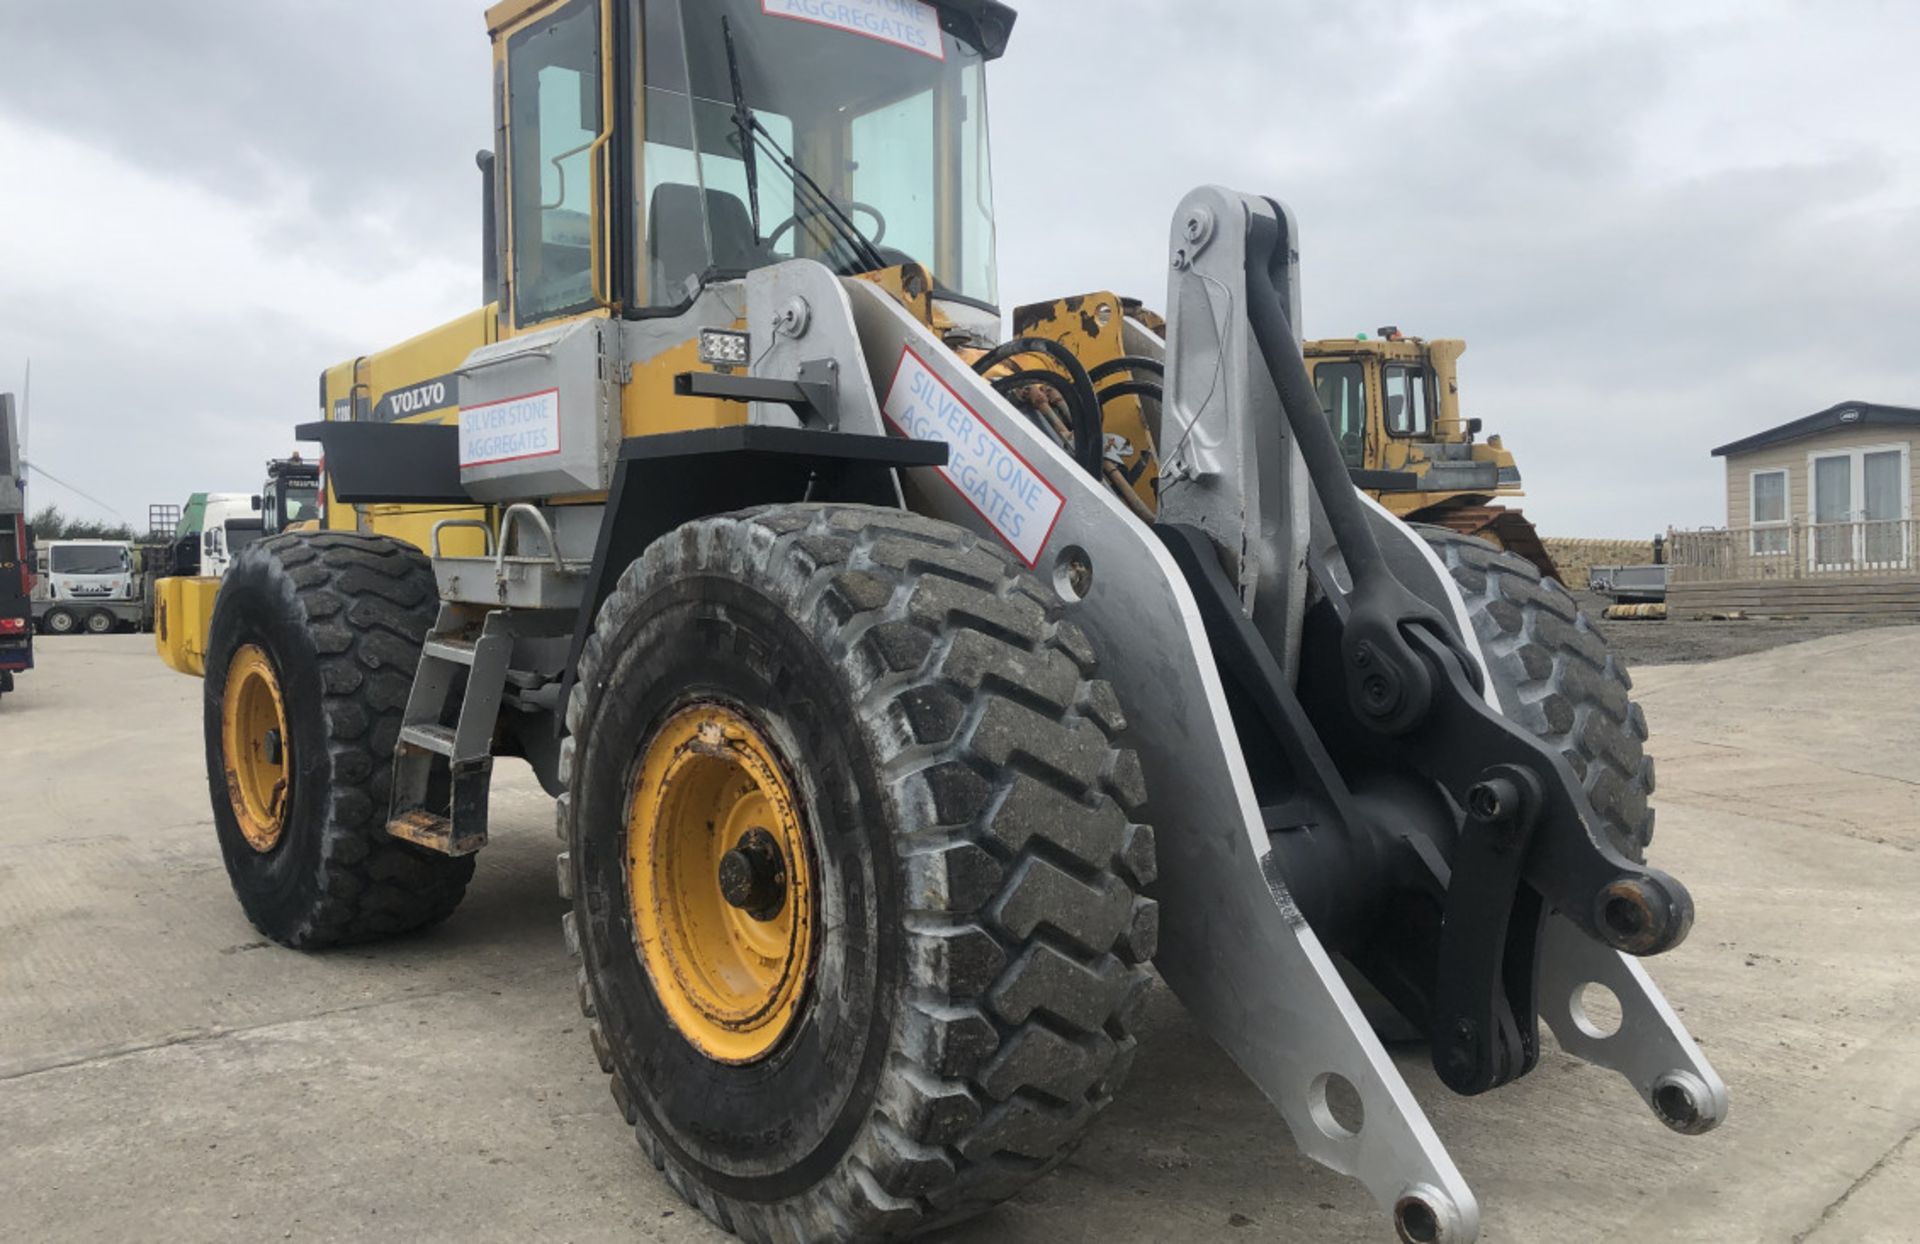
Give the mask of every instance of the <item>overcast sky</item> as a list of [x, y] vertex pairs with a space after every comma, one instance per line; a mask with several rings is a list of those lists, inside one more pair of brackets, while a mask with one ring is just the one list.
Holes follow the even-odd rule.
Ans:
[[[1280, 3], [1269, 0], [1027, 0], [1008, 56], [992, 70], [1003, 301], [1014, 303], [1105, 287], [1164, 303], [1167, 219], [1187, 188], [1210, 181], [1287, 200], [1301, 219], [1308, 334], [1342, 336], [1391, 323], [1418, 335], [1464, 337], [1463, 402], [1518, 453], [1531, 492], [1524, 506], [1550, 535], [1631, 535], [1724, 521], [1717, 444], [1849, 398], [1920, 406], [1920, 351], [1911, 340], [1920, 281], [1920, 79], [1912, 69], [1920, 5], [1858, 2]], [[34, 360], [32, 458], [109, 505], [112, 514], [42, 482], [33, 501], [143, 523], [147, 506], [203, 490], [251, 490], [315, 408], [318, 371], [467, 311], [478, 300], [478, 180], [471, 154], [489, 141], [488, 53], [479, 0], [198, 0], [194, 3], [0, 1], [0, 387], [17, 389], [26, 358]]]

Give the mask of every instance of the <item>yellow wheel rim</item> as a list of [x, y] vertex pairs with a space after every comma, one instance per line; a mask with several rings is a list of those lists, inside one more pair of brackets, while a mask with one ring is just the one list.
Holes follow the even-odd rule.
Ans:
[[229, 663], [222, 704], [222, 733], [225, 774], [231, 805], [245, 840], [255, 852], [268, 853], [279, 843], [285, 825], [292, 768], [291, 745], [283, 699], [272, 664], [262, 649], [250, 644], [240, 648]]
[[770, 1055], [794, 1024], [803, 1002], [812, 955], [814, 878], [804, 825], [777, 753], [762, 733], [738, 711], [705, 701], [677, 711], [647, 740], [627, 800], [630, 892], [636, 947], [657, 995], [680, 1034], [709, 1058], [728, 1064], [748, 1064]]

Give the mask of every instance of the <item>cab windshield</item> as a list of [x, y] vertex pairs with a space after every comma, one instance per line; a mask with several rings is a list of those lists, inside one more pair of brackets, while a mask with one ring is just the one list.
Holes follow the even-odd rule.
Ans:
[[317, 484], [288, 485], [285, 492], [284, 511], [285, 520], [289, 523], [310, 521], [319, 518], [319, 489]]
[[263, 496], [263, 510], [275, 523], [277, 530], [296, 523], [317, 519], [319, 515], [319, 491], [317, 483], [303, 481], [276, 481], [269, 484]]
[[[914, 260], [931, 271], [941, 292], [990, 307], [998, 305], [988, 156], [985, 57], [942, 26], [938, 8], [913, 0], [656, 0], [646, 6], [641, 213], [647, 302], [660, 307], [684, 301], [689, 280], [711, 270], [733, 274], [795, 257], [814, 258], [845, 274]], [[736, 69], [740, 96], [766, 134], [750, 164], [734, 88]], [[829, 209], [805, 182], [810, 177], [835, 207]], [[782, 150], [805, 177], [788, 170]]]
[[130, 567], [130, 557], [126, 547], [114, 545], [56, 545], [51, 547], [50, 570], [57, 574], [84, 575], [119, 575], [127, 572]]

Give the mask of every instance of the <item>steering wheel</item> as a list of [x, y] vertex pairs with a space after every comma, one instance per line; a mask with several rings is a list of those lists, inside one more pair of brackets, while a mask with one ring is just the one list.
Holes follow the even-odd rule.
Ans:
[[[884, 240], [887, 228], [886, 219], [878, 209], [864, 202], [854, 201], [845, 205], [850, 213], [859, 212], [871, 217], [876, 227], [867, 240], [877, 246]], [[767, 253], [772, 253], [780, 239], [789, 231], [797, 227], [804, 220], [801, 214], [795, 213], [780, 223], [764, 241], [763, 245]]]

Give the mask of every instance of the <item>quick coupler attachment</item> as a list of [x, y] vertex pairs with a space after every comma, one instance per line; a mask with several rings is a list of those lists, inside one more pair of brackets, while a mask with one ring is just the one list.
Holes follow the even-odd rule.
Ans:
[[[1489, 699], [1486, 669], [1445, 606], [1452, 590], [1416, 592], [1381, 546], [1405, 530], [1377, 520], [1353, 488], [1271, 276], [1279, 236], [1272, 219], [1253, 217], [1247, 250], [1248, 320], [1331, 532], [1341, 574], [1314, 567], [1322, 601], [1307, 619], [1299, 693], [1311, 731], [1345, 778], [1330, 784], [1293, 764], [1292, 785], [1318, 786], [1320, 832], [1276, 837], [1290, 887], [1328, 944], [1345, 953], [1431, 1038], [1434, 1066], [1448, 1086], [1463, 1094], [1480, 1093], [1526, 1074], [1538, 1061], [1538, 983], [1543, 923], [1556, 912], [1604, 947], [1634, 955], [1657, 954], [1681, 943], [1693, 921], [1692, 899], [1677, 880], [1626, 857], [1608, 840], [1578, 778], [1558, 751], [1501, 712]], [[1387, 814], [1355, 812], [1368, 786], [1405, 791]], [[1407, 777], [1423, 778], [1445, 795], [1438, 805], [1410, 794]], [[1425, 915], [1406, 916], [1408, 892], [1425, 901]], [[1319, 878], [1342, 877], [1344, 893], [1331, 893]]]

